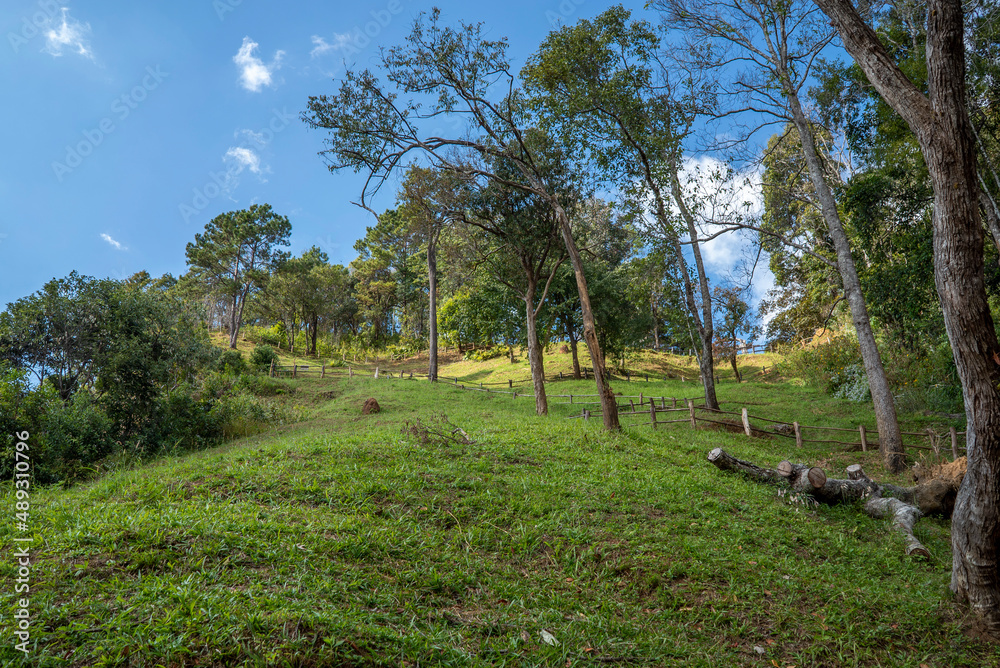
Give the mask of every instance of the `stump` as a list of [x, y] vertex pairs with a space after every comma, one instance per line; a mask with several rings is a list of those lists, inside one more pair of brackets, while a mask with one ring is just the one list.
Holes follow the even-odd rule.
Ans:
[[381, 411], [381, 407], [375, 398], [368, 398], [364, 403], [362, 410], [362, 414], [366, 415], [378, 413]]

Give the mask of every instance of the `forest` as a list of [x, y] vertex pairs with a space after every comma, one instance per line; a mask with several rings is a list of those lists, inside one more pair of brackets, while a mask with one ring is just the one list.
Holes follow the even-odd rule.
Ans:
[[[690, 357], [704, 409], [720, 410], [719, 377], [738, 385], [754, 352], [779, 354], [781, 373], [873, 411], [880, 469], [895, 476], [909, 468], [900, 423], [909, 414], [960, 415], [966, 420], [968, 465], [951, 520], [951, 591], [991, 633], [1000, 629], [1000, 504], [994, 488], [1000, 460], [1000, 182], [1000, 118], [992, 108], [1000, 93], [1000, 10], [995, 3], [940, 0], [857, 6], [847, 0], [804, 1], [654, 0], [655, 25], [618, 5], [553, 30], [519, 69], [512, 64], [506, 40], [482, 25], [448, 21], [437, 9], [419, 16], [405, 41], [382, 49], [367, 69], [349, 67], [329, 90], [304, 100], [300, 120], [313, 132], [321, 170], [361, 175], [355, 202], [372, 216], [349, 264], [337, 264], [318, 246], [290, 253], [294, 217], [265, 203], [215, 214], [183, 249], [187, 271], [179, 276], [138, 273], [120, 280], [69, 274], [12, 303], [0, 315], [0, 480], [15, 477], [15, 433], [31, 432], [35, 484], [73, 486], [122, 467], [208, 448], [303, 420], [288, 383], [272, 377], [275, 364], [292, 357], [335, 368], [420, 359], [420, 372], [437, 382], [443, 360], [527, 362], [536, 416], [551, 414], [545, 358], [559, 348], [570, 354], [572, 379], [591, 382], [606, 433], [622, 432], [614, 379], [642, 367], [651, 354]], [[705, 257], [723, 244], [731, 264], [725, 273], [712, 270]], [[759, 278], [766, 267], [775, 279], [761, 300]]]

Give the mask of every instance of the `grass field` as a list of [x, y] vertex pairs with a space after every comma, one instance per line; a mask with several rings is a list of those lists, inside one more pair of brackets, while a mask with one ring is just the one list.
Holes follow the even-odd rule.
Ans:
[[[929, 561], [908, 560], [891, 528], [848, 507], [812, 507], [777, 496], [776, 490], [719, 472], [704, 459], [716, 445], [740, 457], [772, 465], [785, 458], [823, 465], [835, 477], [850, 463], [861, 462], [875, 479], [905, 481], [885, 474], [875, 453], [842, 453], [812, 445], [797, 451], [794, 442], [678, 426], [628, 427], [620, 435], [601, 432], [599, 420], [565, 419], [580, 410], [553, 399], [549, 418], [535, 417], [531, 401], [418, 381], [335, 377], [291, 380], [296, 392], [280, 397], [308, 417], [301, 422], [204, 452], [161, 461], [68, 489], [31, 490], [30, 654], [26, 664], [12, 645], [17, 562], [9, 549], [2, 560], [3, 665], [72, 666], [736, 666], [987, 666], [1000, 664], [1000, 649], [979, 636], [949, 596], [950, 550], [947, 522], [925, 517], [916, 531], [933, 556]], [[719, 396], [727, 404], [759, 407], [761, 414], [834, 426], [873, 423], [869, 407], [831, 399], [791, 377], [770, 382], [720, 383]], [[501, 359], [475, 365], [450, 356], [441, 373], [477, 382], [524, 375], [524, 367]], [[698, 385], [672, 381], [615, 385], [617, 392], [696, 397]], [[593, 383], [566, 381], [549, 385], [551, 394], [593, 394]], [[546, 356], [547, 372], [566, 370], [568, 354]], [[360, 407], [367, 397], [377, 397], [383, 412], [362, 417]], [[642, 364], [679, 369], [686, 359], [662, 357]], [[450, 431], [461, 426], [472, 442], [434, 436]], [[12, 520], [0, 527], [5, 546], [16, 534]], [[14, 514], [15, 497], [5, 486], [2, 506]], [[751, 368], [777, 360], [747, 358]], [[907, 423], [919, 426], [929, 418], [914, 415]], [[420, 359], [393, 366], [419, 368]]]

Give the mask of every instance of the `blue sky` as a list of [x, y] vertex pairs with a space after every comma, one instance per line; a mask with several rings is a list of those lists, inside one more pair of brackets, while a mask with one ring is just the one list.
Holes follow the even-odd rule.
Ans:
[[[334, 262], [347, 263], [355, 257], [353, 244], [373, 222], [371, 215], [351, 204], [360, 191], [361, 177], [348, 173], [331, 174], [317, 155], [324, 135], [307, 129], [299, 119], [309, 96], [333, 92], [345, 57], [361, 66], [376, 61], [379, 46], [400, 43], [418, 13], [439, 5], [447, 22], [484, 21], [492, 37], [508, 36], [517, 68], [559, 20], [568, 23], [597, 14], [609, 5], [586, 0], [486, 3], [381, 0], [350, 3], [241, 0], [186, 0], [152, 3], [96, 1], [4, 0], [0, 49], [0, 85], [7, 94], [0, 116], [5, 133], [0, 172], [0, 306], [39, 289], [44, 282], [75, 270], [91, 276], [123, 278], [143, 269], [155, 276], [168, 272], [179, 275], [186, 271], [184, 247], [217, 214], [265, 202], [292, 221], [292, 253], [318, 244]], [[658, 20], [638, 2], [627, 2], [635, 16]], [[388, 188], [374, 206], [378, 211], [394, 204]]]

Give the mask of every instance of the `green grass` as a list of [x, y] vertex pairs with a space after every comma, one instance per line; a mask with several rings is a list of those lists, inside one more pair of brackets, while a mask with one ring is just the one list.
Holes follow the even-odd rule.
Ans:
[[[338, 378], [296, 380], [297, 392], [281, 397], [309, 419], [207, 451], [113, 474], [82, 487], [32, 491], [31, 666], [533, 666], [645, 665], [650, 666], [985, 666], [1000, 662], [1000, 650], [967, 630], [968, 621], [948, 593], [950, 548], [947, 522], [925, 517], [916, 531], [934, 557], [929, 561], [908, 560], [891, 528], [848, 507], [806, 507], [778, 497], [776, 490], [717, 471], [704, 456], [719, 445], [737, 456], [772, 465], [785, 458], [824, 464], [833, 476], [858, 460], [875, 478], [901, 480], [885, 475], [875, 453], [839, 453], [813, 445], [797, 451], [792, 442], [673, 425], [656, 430], [635, 425], [616, 435], [602, 432], [599, 420], [564, 419], [580, 407], [554, 403], [549, 418], [532, 416], [533, 402], [421, 382]], [[870, 408], [828, 398], [789, 379], [774, 383], [720, 384], [722, 401], [837, 427], [870, 419]], [[0, 560], [3, 665], [21, 665], [10, 626], [16, 562], [9, 551]], [[675, 381], [615, 385], [616, 392], [695, 397], [697, 385]], [[443, 414], [475, 443], [419, 439], [408, 426], [438, 424]], [[549, 385], [551, 394], [593, 394], [593, 383], [567, 381]], [[383, 412], [362, 417], [360, 406], [369, 396], [377, 397]], [[484, 364], [488, 379], [511, 371], [502, 360]], [[0, 529], [5, 546], [15, 534], [11, 520]], [[12, 517], [15, 499], [5, 488], [2, 503]]]

